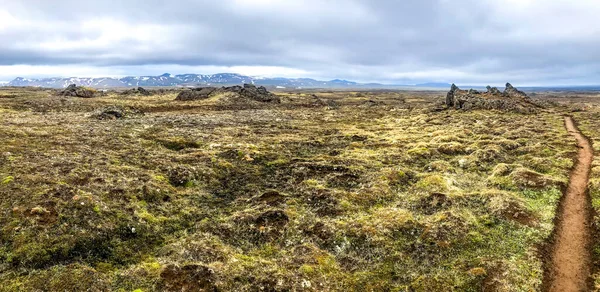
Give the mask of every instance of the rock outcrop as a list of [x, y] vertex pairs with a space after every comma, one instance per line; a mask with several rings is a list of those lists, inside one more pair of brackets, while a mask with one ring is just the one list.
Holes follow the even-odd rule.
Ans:
[[59, 96], [72, 97], [90, 98], [94, 97], [97, 92], [97, 91], [93, 89], [75, 85], [76, 84], [71, 84], [66, 88], [58, 93]]
[[490, 87], [489, 85], [485, 88], [487, 88], [487, 93], [493, 95], [502, 95], [502, 92], [496, 87]]
[[453, 83], [450, 90], [447, 94], [445, 103], [448, 108], [454, 108], [458, 110], [492, 109], [508, 111], [513, 111], [521, 113], [534, 113], [538, 111], [539, 107], [531, 101], [527, 94], [515, 88], [510, 83], [506, 83], [506, 89], [502, 92], [494, 87], [487, 86], [487, 92], [480, 92], [474, 89], [466, 90], [462, 90]]
[[211, 94], [215, 92], [219, 89], [218, 88], [212, 87], [206, 87], [202, 88], [198, 88], [191, 90], [182, 91], [176, 98], [176, 100], [181, 101], [188, 101], [197, 100], [208, 99], [211, 95]]
[[136, 88], [127, 90], [122, 92], [122, 95], [138, 95], [147, 96], [151, 96], [152, 94], [151, 92], [147, 90], [142, 87], [138, 87]]
[[519, 90], [514, 87], [509, 83], [507, 83], [506, 86], [506, 88], [504, 92], [504, 95], [511, 98], [518, 98], [525, 99], [529, 100], [529, 97], [524, 92]]
[[265, 87], [261, 86], [257, 87], [251, 84], [245, 84], [242, 86], [235, 86], [218, 88], [214, 87], [206, 87], [183, 91], [177, 96], [176, 100], [183, 101], [198, 100], [207, 99], [218, 94], [229, 93], [237, 94], [239, 97], [260, 102], [265, 102], [280, 103], [281, 101], [278, 96], [268, 91]]
[[446, 101], [446, 105], [449, 107], [451, 107], [455, 105], [455, 93], [459, 88], [454, 84], [452, 84], [451, 87], [450, 91], [447, 94]]

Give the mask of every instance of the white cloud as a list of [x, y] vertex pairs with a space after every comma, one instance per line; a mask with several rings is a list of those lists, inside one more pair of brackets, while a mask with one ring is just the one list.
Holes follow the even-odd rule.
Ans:
[[153, 65], [131, 66], [119, 66], [101, 67], [85, 65], [53, 65], [49, 66], [39, 65], [12, 65], [8, 66], [0, 66], [0, 80], [9, 80], [16, 76], [32, 78], [43, 77], [121, 77], [131, 75], [137, 76], [144, 75], [159, 75], [165, 73], [183, 74], [186, 73], [211, 74], [218, 73], [236, 73], [250, 76], [263, 77], [287, 77], [291, 78], [301, 76], [311, 75], [313, 73], [306, 71], [292, 68], [269, 66], [196, 66], [174, 65]]
[[9, 12], [4, 10], [0, 10], [0, 20], [1, 18], [0, 25], [0, 32], [5, 31], [18, 26], [21, 25], [22, 21], [21, 21], [15, 17]]
[[168, 6], [157, 0], [99, 1], [58, 0], [54, 1], [24, 0], [0, 0], [0, 80], [23, 76], [111, 76], [171, 73], [203, 73], [234, 72], [250, 75], [293, 77], [336, 78], [394, 83], [414, 83], [430, 81], [441, 81], [471, 83], [495, 83], [509, 81], [526, 84], [550, 84], [561, 82], [572, 84], [599, 83], [600, 77], [600, 22], [596, 21], [600, 11], [600, 3], [596, 0], [431, 0], [409, 1], [377, 0], [289, 0], [285, 1], [263, 0], [181, 0]]

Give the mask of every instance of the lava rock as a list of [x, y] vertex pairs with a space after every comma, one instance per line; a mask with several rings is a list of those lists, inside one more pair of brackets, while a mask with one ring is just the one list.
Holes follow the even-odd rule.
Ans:
[[447, 94], [446, 101], [446, 105], [449, 107], [453, 107], [455, 104], [455, 90], [456, 92], [459, 88], [454, 84], [452, 84], [451, 87], [450, 91]]
[[281, 101], [279, 97], [272, 93], [268, 91], [265, 87], [261, 86], [257, 87], [252, 84], [244, 84], [244, 87], [241, 89], [240, 94], [241, 96], [255, 100], [261, 102], [271, 102], [280, 103]]
[[505, 95], [512, 98], [520, 98], [529, 99], [529, 97], [524, 92], [519, 90], [514, 87], [509, 83], [507, 83], [506, 86], [504, 93], [504, 95]]
[[500, 96], [504, 94], [500, 91], [500, 89], [499, 91], [497, 87], [492, 87], [488, 85], [486, 88], [487, 88], [487, 93], [493, 95]]
[[187, 101], [200, 100], [207, 99], [210, 97], [212, 93], [216, 91], [217, 89], [213, 87], [208, 87], [204, 88], [200, 88], [192, 90], [188, 90], [180, 92], [176, 98], [176, 100], [181, 101]]
[[143, 115], [143, 113], [137, 109], [128, 107], [116, 106], [109, 106], [102, 108], [95, 112], [91, 117], [100, 120], [113, 120], [120, 119], [128, 117], [133, 117]]
[[136, 95], [149, 96], [153, 95], [151, 94], [153, 93], [147, 90], [142, 87], [138, 87], [136, 88], [127, 90], [122, 92], [121, 94], [124, 95]]
[[103, 111], [98, 118], [99, 119], [119, 119], [123, 117], [124, 115], [124, 114], [121, 110], [117, 109], [109, 109]]
[[60, 97], [61, 96], [78, 97], [85, 98], [90, 98], [94, 97], [97, 91], [93, 89], [75, 85], [76, 84], [71, 84], [66, 88], [62, 91], [59, 92]]
[[148, 96], [152, 95], [152, 93], [151, 92], [147, 90], [142, 87], [138, 87], [137, 90], [141, 95]]
[[458, 110], [472, 110], [481, 109], [511, 111], [522, 113], [537, 113], [540, 107], [533, 103], [525, 93], [516, 89], [509, 83], [507, 83], [506, 90], [502, 93], [496, 88], [488, 86], [487, 91], [483, 93], [475, 90], [462, 90], [453, 83], [450, 90], [447, 94], [445, 103], [447, 108], [454, 108]]
[[182, 101], [186, 101], [207, 99], [213, 96], [224, 93], [232, 93], [236, 94], [240, 97], [257, 101], [262, 102], [277, 103], [281, 102], [280, 98], [276, 95], [270, 92], [264, 86], [257, 87], [252, 84], [244, 84], [244, 86], [235, 85], [235, 86], [218, 88], [212, 87], [197, 88], [197, 89], [183, 91], [177, 96], [176, 100]]

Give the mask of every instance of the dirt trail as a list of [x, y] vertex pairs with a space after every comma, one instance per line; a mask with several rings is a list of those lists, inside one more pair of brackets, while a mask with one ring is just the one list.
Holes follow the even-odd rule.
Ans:
[[593, 150], [590, 142], [579, 130], [571, 117], [565, 117], [565, 124], [568, 132], [576, 139], [578, 147], [577, 161], [571, 172], [568, 187], [564, 196], [559, 210], [554, 243], [548, 277], [547, 290], [552, 292], [557, 291], [565, 292], [572, 291], [586, 291], [588, 287], [588, 280], [590, 275], [591, 253], [589, 248], [591, 229], [589, 222], [591, 208], [587, 190], [589, 176], [593, 155]]

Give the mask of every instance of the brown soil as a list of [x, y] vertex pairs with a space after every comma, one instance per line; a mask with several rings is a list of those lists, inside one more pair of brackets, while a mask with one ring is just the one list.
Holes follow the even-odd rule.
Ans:
[[591, 233], [590, 216], [590, 202], [587, 190], [589, 176], [593, 155], [593, 150], [590, 142], [578, 129], [571, 117], [565, 117], [565, 124], [568, 131], [577, 141], [577, 145], [579, 149], [575, 166], [571, 171], [569, 184], [565, 193], [559, 210], [551, 261], [548, 276], [547, 291], [588, 291], [588, 283], [591, 272], [591, 253], [589, 247]]

